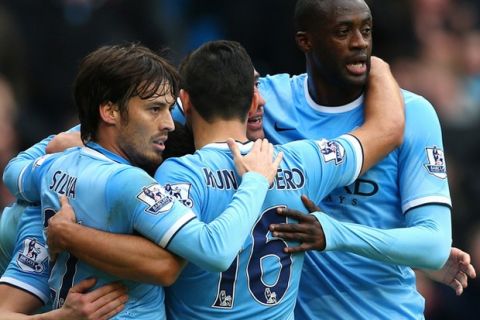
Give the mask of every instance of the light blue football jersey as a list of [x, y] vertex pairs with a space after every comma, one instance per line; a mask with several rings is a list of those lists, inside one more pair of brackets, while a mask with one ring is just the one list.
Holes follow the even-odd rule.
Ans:
[[21, 216], [26, 207], [26, 203], [22, 203], [17, 201], [6, 207], [4, 209], [0, 215], [0, 276], [5, 271], [10, 261], [14, 251], [17, 233], [18, 225]]
[[[67, 196], [76, 213], [77, 221], [87, 226], [115, 233], [132, 233], [136, 230], [158, 243], [169, 230], [174, 233], [175, 230], [170, 230], [180, 218], [190, 211], [167, 196], [162, 197], [162, 188], [141, 169], [130, 166], [126, 160], [94, 144], [89, 147], [70, 149], [61, 154], [48, 155], [38, 159], [24, 171], [19, 191], [25, 200], [36, 201], [40, 200], [40, 189], [41, 195], [43, 221], [47, 221], [59, 208], [58, 194], [62, 194]], [[66, 252], [59, 255], [51, 271], [50, 285], [54, 299], [54, 307], [58, 308], [62, 305], [70, 287], [74, 284], [88, 277], [94, 276], [98, 278], [97, 287], [120, 279], [93, 268]], [[125, 308], [116, 318], [121, 319], [165, 319], [163, 303], [164, 296], [162, 287], [130, 281], [124, 281], [128, 288], [129, 298]]]
[[18, 231], [15, 227], [16, 235], [16, 245], [13, 251], [14, 252], [6, 270], [0, 279], [0, 283], [4, 283], [15, 287], [30, 293], [35, 296], [45, 304], [49, 301], [50, 292], [48, 284], [49, 273], [48, 254], [42, 232], [43, 226], [40, 216], [40, 207], [29, 206], [23, 207], [18, 224]]
[[[0, 274], [4, 272], [11, 259], [17, 235], [17, 227], [22, 213], [29, 204], [28, 202], [18, 200], [10, 206], [6, 207], [0, 216]], [[21, 152], [14, 158], [10, 161], [4, 171], [3, 178], [5, 184], [10, 187], [16, 185], [21, 174], [25, 167], [33, 160], [46, 154], [46, 147], [50, 141], [55, 137], [51, 135], [26, 150]], [[80, 126], [78, 125], [68, 130], [68, 132], [76, 131], [80, 131]]]
[[[0, 274], [3, 273], [10, 262], [16, 243], [18, 225], [22, 213], [29, 204], [29, 202], [18, 200], [11, 205], [5, 208], [0, 217]], [[10, 161], [5, 169], [3, 176], [4, 183], [8, 186], [16, 185], [23, 169], [33, 160], [45, 154], [45, 148], [54, 136], [49, 136], [28, 149], [19, 153], [15, 158]]]
[[[254, 173], [244, 175], [246, 182], [242, 187], [241, 195], [222, 216], [223, 220], [214, 222], [207, 226], [198, 220], [193, 212], [170, 196], [155, 180], [142, 170], [131, 166], [126, 160], [94, 143], [89, 143], [86, 147], [69, 149], [62, 154], [47, 155], [34, 161], [23, 171], [16, 189], [12, 190], [18, 197], [32, 202], [41, 200], [43, 221], [47, 221], [59, 208], [58, 195], [66, 195], [76, 213], [77, 221], [87, 226], [114, 233], [130, 234], [136, 232], [146, 237], [163, 247], [167, 247], [191, 261], [200, 262], [213, 259], [201, 253], [202, 245], [206, 242], [216, 243], [217, 239], [225, 239], [227, 232], [235, 226], [239, 229], [250, 230], [258, 215], [269, 185], [264, 177]], [[58, 308], [62, 305], [70, 287], [74, 284], [90, 276], [98, 278], [97, 287], [119, 279], [85, 264], [66, 252], [60, 254], [51, 270], [51, 275], [49, 283], [54, 299], [54, 307]], [[124, 310], [117, 315], [116, 319], [165, 319], [163, 287], [130, 281], [123, 281], [128, 288], [129, 299]], [[242, 245], [244, 237], [231, 242], [233, 247]], [[225, 228], [223, 232], [217, 230]]]
[[[352, 184], [335, 190], [319, 203], [320, 207], [335, 219], [383, 229], [405, 227], [405, 215], [410, 209], [427, 204], [439, 204], [451, 206], [440, 125], [434, 109], [427, 100], [410, 92], [403, 91], [406, 108], [406, 125], [403, 144]], [[346, 252], [321, 252], [311, 251], [306, 254], [295, 315], [297, 319], [423, 319], [424, 299], [416, 290], [415, 275], [409, 267], [384, 263]], [[316, 104], [308, 94], [306, 74], [291, 77], [285, 74], [261, 78], [259, 87], [262, 95], [266, 99], [264, 122], [265, 135], [276, 144], [304, 138], [315, 139], [321, 137], [331, 138], [352, 130], [363, 123], [363, 96], [345, 106], [327, 107]]]
[[[318, 202], [336, 186], [349, 184], [358, 176], [363, 159], [360, 143], [351, 135], [344, 135], [336, 140], [324, 141], [305, 140], [275, 147], [275, 153], [283, 151], [284, 157], [274, 181], [265, 199], [260, 217], [254, 226], [235, 260], [225, 272], [209, 272], [193, 264], [188, 264], [174, 284], [166, 289], [166, 298], [167, 318], [173, 319], [292, 319], [303, 262], [304, 253], [286, 254], [282, 249], [292, 244], [272, 236], [268, 229], [270, 224], [287, 222], [286, 218], [276, 214], [276, 208], [285, 207], [305, 211], [299, 196], [305, 194]], [[156, 179], [164, 185], [165, 189], [194, 211], [202, 221], [208, 222], [214, 219], [228, 206], [238, 187], [239, 179], [236, 173], [231, 153], [226, 143], [211, 143], [191, 155], [178, 158], [170, 158], [162, 164], [156, 174]], [[237, 143], [243, 155], [252, 147], [253, 141], [246, 144]], [[220, 240], [228, 245], [230, 237]]]

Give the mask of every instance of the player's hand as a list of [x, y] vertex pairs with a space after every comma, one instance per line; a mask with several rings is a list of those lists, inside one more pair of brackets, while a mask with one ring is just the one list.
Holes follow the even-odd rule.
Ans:
[[47, 144], [46, 149], [46, 154], [64, 151], [65, 149], [77, 146], [82, 146], [83, 144], [79, 131], [74, 131], [72, 132], [62, 132], [58, 134]]
[[268, 180], [270, 185], [273, 181], [274, 177], [276, 176], [278, 167], [283, 157], [283, 153], [281, 151], [273, 161], [273, 145], [266, 139], [260, 139], [256, 140], [250, 152], [246, 155], [242, 156], [237, 145], [233, 139], [228, 139], [227, 143], [233, 155], [237, 173], [242, 176], [244, 173], [252, 171], [261, 174]]
[[68, 235], [65, 231], [67, 224], [76, 223], [76, 218], [73, 209], [70, 205], [66, 196], [62, 195], [59, 198], [61, 205], [61, 209], [54, 215], [48, 220], [48, 225], [46, 229], [47, 244], [50, 257], [51, 261], [55, 261], [58, 254], [66, 250], [66, 238]]
[[315, 216], [303, 213], [293, 209], [277, 208], [277, 213], [284, 216], [295, 219], [298, 223], [271, 224], [269, 228], [273, 236], [287, 240], [302, 242], [299, 246], [293, 247], [285, 247], [283, 252], [290, 253], [312, 250], [324, 250], [326, 245], [326, 241], [322, 226], [316, 218]]
[[457, 296], [461, 295], [463, 291], [468, 285], [468, 278], [476, 278], [476, 273], [471, 261], [469, 254], [457, 248], [453, 247], [452, 246], [449, 258], [441, 270], [421, 270], [430, 278], [438, 282], [449, 286], [455, 291]]
[[123, 308], [128, 299], [126, 292], [126, 287], [119, 283], [112, 283], [98, 288], [92, 291], [86, 292], [95, 285], [96, 281], [93, 277], [82, 281], [72, 287], [69, 291], [64, 304], [61, 309], [62, 319], [81, 320], [101, 320], [108, 319], [120, 312]]
[[315, 212], [322, 211], [320, 207], [319, 207], [305, 195], [303, 195], [302, 194], [301, 199], [305, 207], [308, 211], [310, 213]]

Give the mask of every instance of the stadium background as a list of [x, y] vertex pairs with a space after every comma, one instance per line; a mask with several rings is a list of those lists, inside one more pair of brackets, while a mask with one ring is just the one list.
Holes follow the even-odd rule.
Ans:
[[[80, 58], [100, 45], [129, 41], [138, 41], [155, 50], [167, 49], [166, 53], [175, 64], [189, 51], [207, 40], [226, 38], [239, 41], [246, 47], [261, 74], [285, 72], [293, 74], [304, 72], [304, 58], [295, 46], [292, 19], [295, 0], [77, 0], [3, 0], [0, 4], [0, 166], [1, 170], [13, 155], [48, 135], [68, 128], [77, 122], [71, 96], [71, 85]], [[388, 61], [402, 87], [423, 95], [433, 103], [441, 120], [453, 203], [453, 227], [454, 245], [471, 253], [474, 266], [480, 270], [480, 177], [480, 2], [475, 0], [370, 0], [370, 4], [374, 18], [374, 53]], [[456, 297], [452, 290], [419, 277], [419, 287], [427, 300], [426, 319], [470, 319], [480, 311], [480, 280], [470, 281], [470, 286], [461, 297]], [[13, 199], [0, 184], [0, 207]]]

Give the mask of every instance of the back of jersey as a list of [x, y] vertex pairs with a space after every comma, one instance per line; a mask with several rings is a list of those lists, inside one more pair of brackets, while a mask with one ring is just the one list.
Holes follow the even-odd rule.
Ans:
[[[59, 195], [67, 196], [71, 205], [75, 211], [77, 221], [86, 226], [114, 233], [132, 233], [133, 229], [131, 223], [122, 213], [122, 208], [114, 207], [109, 202], [109, 193], [116, 192], [116, 188], [125, 187], [108, 184], [111, 176], [131, 166], [116, 162], [96, 150], [86, 147], [68, 151], [61, 155], [43, 159], [36, 164], [42, 172], [41, 176], [42, 204], [42, 215], [45, 223], [59, 208]], [[120, 279], [105, 273], [79, 260], [67, 252], [63, 252], [57, 259], [51, 271], [50, 285], [54, 299], [54, 308], [59, 308], [64, 302], [69, 289], [73, 285], [88, 277], [98, 278], [97, 287]], [[131, 281], [122, 281], [128, 288], [129, 299], [123, 311], [115, 317], [119, 319], [164, 319], [163, 300], [163, 289], [157, 286], [142, 284]]]
[[[358, 174], [358, 162], [354, 157], [340, 165], [321, 160], [324, 155], [318, 142], [311, 141], [300, 141], [276, 149], [276, 153], [282, 149], [284, 158], [265, 200], [259, 219], [245, 240], [244, 246], [228, 270], [220, 273], [209, 272], [189, 263], [173, 286], [166, 288], [166, 301], [167, 315], [169, 319], [212, 319], [216, 318], [241, 319], [293, 319], [293, 310], [296, 301], [304, 254], [288, 254], [282, 251], [287, 246], [296, 245], [273, 237], [268, 228], [270, 224], [292, 222], [276, 213], [276, 208], [285, 207], [306, 211], [299, 197], [304, 193], [315, 199], [320, 199], [336, 185], [346, 184]], [[166, 161], [157, 172], [156, 179], [160, 182], [185, 205], [190, 206], [202, 221], [209, 222], [221, 214], [230, 203], [240, 182], [228, 146], [223, 143], [214, 143], [206, 146], [192, 155]], [[248, 152], [253, 143], [239, 145], [242, 153]], [[348, 148], [352, 147], [344, 141]]]

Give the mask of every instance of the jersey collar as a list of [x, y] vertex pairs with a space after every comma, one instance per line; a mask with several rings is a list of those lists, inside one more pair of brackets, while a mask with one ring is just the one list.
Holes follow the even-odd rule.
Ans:
[[94, 142], [91, 141], [86, 144], [86, 152], [95, 156], [119, 163], [130, 165], [132, 164], [126, 159], [104, 148], [98, 144]]
[[[213, 142], [215, 143], [210, 143], [204, 146], [202, 149], [208, 148], [209, 149], [213, 149], [226, 151], [230, 151], [230, 150], [227, 143], [225, 142]], [[253, 146], [254, 142], [252, 141], [248, 141], [244, 143], [237, 141], [236, 142], [241, 154], [247, 153], [250, 151]]]
[[325, 113], [341, 113], [350, 111], [355, 109], [359, 107], [363, 104], [364, 98], [363, 92], [362, 95], [353, 101], [347, 104], [340, 106], [323, 106], [316, 103], [311, 97], [308, 90], [308, 76], [305, 76], [304, 83], [304, 89], [305, 97], [309, 106], [315, 110]]

